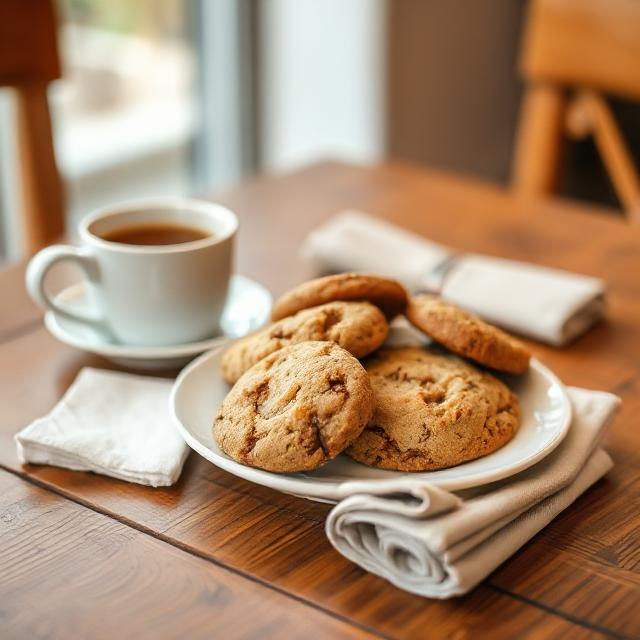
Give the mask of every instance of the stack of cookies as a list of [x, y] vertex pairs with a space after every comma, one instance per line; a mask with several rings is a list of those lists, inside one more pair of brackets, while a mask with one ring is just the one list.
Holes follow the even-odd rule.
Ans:
[[[489, 454], [511, 440], [520, 423], [519, 399], [485, 368], [518, 374], [528, 370], [530, 355], [525, 346], [502, 331], [433, 295], [422, 294], [410, 298], [399, 283], [379, 276], [353, 273], [330, 276], [306, 282], [281, 297], [273, 307], [273, 324], [234, 343], [222, 357], [222, 376], [232, 386], [216, 417], [213, 429], [217, 444], [228, 455], [241, 463], [275, 472], [311, 471], [344, 452], [358, 462], [379, 468], [406, 471], [424, 471], [449, 467]], [[388, 335], [388, 322], [400, 313], [441, 347], [380, 348]]]

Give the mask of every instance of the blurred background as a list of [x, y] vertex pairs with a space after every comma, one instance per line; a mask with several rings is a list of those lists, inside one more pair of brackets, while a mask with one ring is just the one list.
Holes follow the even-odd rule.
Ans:
[[[518, 0], [262, 0], [56, 0], [57, 40], [63, 77], [48, 84], [56, 162], [64, 183], [67, 226], [97, 206], [146, 195], [206, 194], [226, 188], [256, 172], [287, 172], [318, 160], [335, 159], [367, 164], [390, 158], [407, 160], [505, 185], [509, 183], [523, 86], [518, 65], [527, 1]], [[15, 101], [9, 88], [0, 90], [0, 259], [9, 260], [19, 257], [21, 193], [18, 184]], [[567, 145], [558, 193], [617, 209], [621, 206], [590, 136]], [[632, 101], [608, 100], [637, 167], [640, 157], [640, 110]]]

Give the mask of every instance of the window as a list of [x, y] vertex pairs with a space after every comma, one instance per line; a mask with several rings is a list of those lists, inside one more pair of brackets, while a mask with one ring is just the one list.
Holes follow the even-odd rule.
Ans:
[[[96, 207], [136, 197], [201, 194], [216, 186], [225, 186], [241, 178], [252, 165], [253, 152], [252, 49], [253, 0], [57, 0], [59, 23], [59, 46], [64, 78], [51, 84], [49, 94], [58, 167], [66, 184], [68, 230], [74, 230], [76, 220]], [[18, 166], [13, 133], [14, 116], [8, 92], [0, 91], [0, 174], [0, 258], [19, 258], [19, 211]]]
[[59, 4], [61, 21], [59, 42], [64, 77], [52, 86], [50, 96], [58, 165], [67, 182], [70, 218], [75, 219], [97, 206], [129, 198], [147, 195], [183, 194], [191, 192], [191, 147], [196, 127], [196, 52], [191, 29], [193, 4], [178, 0], [62, 0]]

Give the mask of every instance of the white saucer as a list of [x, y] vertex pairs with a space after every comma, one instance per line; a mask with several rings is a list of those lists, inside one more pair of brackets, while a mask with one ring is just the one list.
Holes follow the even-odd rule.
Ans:
[[[531, 466], [553, 451], [567, 434], [571, 421], [571, 404], [563, 386], [553, 373], [533, 358], [529, 372], [519, 377], [506, 376], [502, 379], [517, 393], [521, 404], [522, 423], [516, 435], [507, 445], [490, 455], [458, 466], [431, 472], [406, 473], [381, 470], [362, 465], [343, 455], [310, 473], [278, 474], [242, 465], [228, 457], [219, 449], [212, 436], [212, 423], [218, 408], [230, 388], [220, 377], [220, 359], [223, 349], [217, 349], [200, 357], [182, 371], [175, 383], [171, 399], [173, 417], [179, 431], [189, 446], [218, 467], [247, 480], [288, 493], [320, 501], [335, 502], [348, 494], [348, 483], [356, 481], [374, 484], [382, 480], [411, 476], [450, 490], [458, 490], [478, 486], [508, 477]], [[412, 338], [408, 335], [393, 338], [395, 343], [411, 344]]]
[[[103, 356], [119, 365], [132, 368], [150, 370], [171, 369], [181, 367], [196, 356], [221, 344], [232, 338], [240, 337], [261, 326], [269, 319], [272, 303], [272, 296], [266, 288], [251, 279], [235, 274], [231, 280], [228, 301], [221, 321], [222, 335], [198, 342], [173, 346], [151, 347], [128, 346], [107, 341], [104, 335], [88, 326], [58, 316], [50, 310], [45, 315], [45, 325], [52, 335], [61, 341], [79, 349]], [[87, 309], [89, 305], [87, 284], [81, 283], [65, 289], [56, 296], [57, 301], [76, 309]]]

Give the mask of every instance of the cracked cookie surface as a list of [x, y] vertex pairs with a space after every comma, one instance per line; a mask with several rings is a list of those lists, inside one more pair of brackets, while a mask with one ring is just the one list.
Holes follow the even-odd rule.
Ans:
[[334, 301], [368, 301], [378, 306], [389, 320], [405, 310], [408, 297], [405, 288], [397, 281], [376, 275], [359, 273], [342, 273], [319, 278], [302, 283], [282, 296], [275, 302], [272, 312], [272, 320], [278, 320], [291, 315], [303, 309]]
[[406, 471], [425, 471], [453, 466], [489, 454], [507, 443], [517, 430], [520, 420], [519, 400], [503, 383], [490, 374], [479, 370], [459, 358], [416, 347], [380, 350], [364, 363], [369, 374], [375, 397], [375, 410], [371, 423], [345, 453], [357, 461], [379, 468]]
[[525, 372], [529, 365], [530, 353], [524, 344], [498, 328], [485, 322], [476, 316], [436, 296], [424, 294], [411, 297], [407, 309], [406, 314], [411, 323], [434, 340], [453, 352], [495, 369], [516, 374]]
[[287, 346], [305, 341], [333, 341], [359, 359], [380, 347], [388, 334], [388, 324], [382, 312], [375, 306], [367, 302], [344, 302], [340, 301], [325, 304], [301, 311], [253, 334], [236, 341], [223, 355], [221, 363], [222, 374], [226, 382], [234, 384], [242, 374], [261, 359]]
[[259, 361], [240, 378], [223, 401], [213, 427], [214, 438], [224, 453], [243, 464], [277, 472], [292, 472], [312, 470], [335, 457], [357, 438], [371, 418], [374, 406], [374, 399], [369, 377], [358, 360], [333, 342], [309, 341], [286, 347]]

